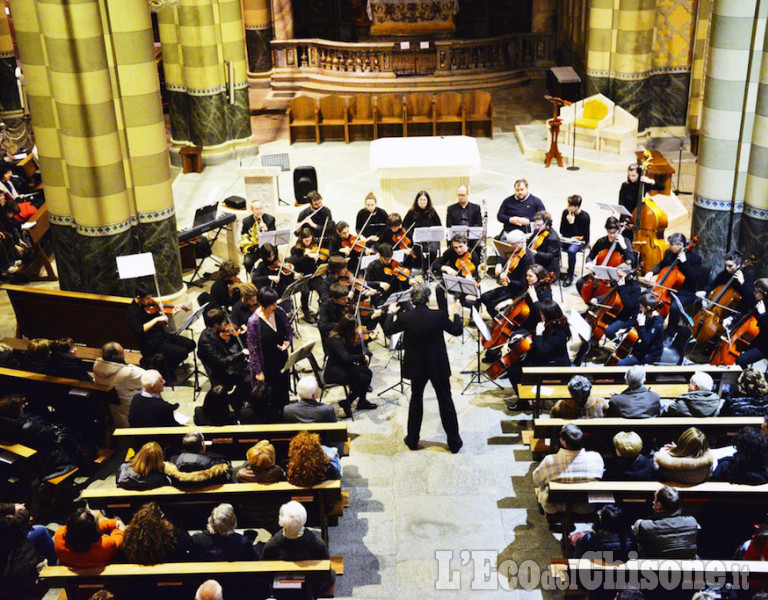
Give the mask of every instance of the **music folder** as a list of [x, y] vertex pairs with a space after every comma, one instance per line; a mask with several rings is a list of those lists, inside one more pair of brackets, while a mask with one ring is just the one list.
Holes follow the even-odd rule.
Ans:
[[617, 272], [617, 268], [615, 267], [596, 265], [592, 265], [591, 270], [595, 277], [595, 278], [600, 279], [614, 281], [618, 281], [619, 278]]
[[601, 202], [597, 202], [597, 206], [601, 208], [610, 212], [615, 212], [624, 217], [632, 217], [631, 213], [624, 207], [618, 204], [605, 203]]
[[280, 230], [260, 232], [259, 237], [259, 248], [267, 243], [271, 243], [277, 247], [289, 244], [291, 233], [289, 229], [280, 229]]
[[438, 243], [445, 239], [445, 229], [441, 226], [433, 226], [429, 227], [425, 227], [415, 228], [413, 234], [413, 239], [414, 243], [423, 243], [436, 242]]

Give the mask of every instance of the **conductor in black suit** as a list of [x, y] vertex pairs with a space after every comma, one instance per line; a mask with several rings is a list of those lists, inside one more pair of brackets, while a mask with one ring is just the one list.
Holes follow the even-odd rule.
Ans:
[[404, 442], [412, 450], [417, 450], [423, 415], [423, 394], [427, 381], [431, 382], [436, 392], [442, 424], [447, 436], [449, 449], [453, 453], [457, 453], [463, 445], [459, 432], [457, 416], [450, 391], [450, 378], [451, 372], [443, 332], [456, 336], [461, 335], [462, 327], [460, 313], [461, 307], [457, 300], [453, 305], [449, 315], [446, 311], [428, 309], [427, 304], [431, 291], [427, 285], [417, 284], [412, 287], [411, 300], [415, 307], [411, 310], [398, 313], [398, 308], [393, 306], [387, 318], [387, 327], [391, 333], [404, 332], [403, 341], [404, 352], [403, 367], [403, 376], [411, 381], [411, 396], [407, 432]]
[[275, 231], [276, 225], [275, 217], [268, 214], [264, 213], [262, 201], [254, 200], [250, 204], [251, 214], [243, 219], [241, 233], [241, 248], [244, 252], [244, 257], [243, 262], [246, 273], [250, 273], [259, 256], [259, 245], [250, 243], [256, 240], [255, 232]]

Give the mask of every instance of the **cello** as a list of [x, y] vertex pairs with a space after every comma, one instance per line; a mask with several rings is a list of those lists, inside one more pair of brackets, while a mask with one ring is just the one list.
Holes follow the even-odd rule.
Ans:
[[[602, 250], [595, 259], [595, 265], [602, 267], [616, 267], [624, 261], [622, 254], [615, 251], [623, 232], [627, 225], [626, 223], [622, 223], [618, 231], [616, 238], [608, 249]], [[609, 292], [611, 288], [609, 280], [600, 279], [596, 279], [592, 272], [585, 279], [580, 294], [585, 303], [589, 304], [590, 300], [595, 297], [603, 296]]]
[[693, 318], [694, 324], [692, 329], [693, 335], [699, 342], [706, 342], [720, 335], [725, 331], [722, 322], [726, 310], [732, 310], [738, 305], [742, 298], [741, 294], [732, 288], [736, 273], [755, 264], [756, 260], [753, 255], [749, 260], [745, 261], [734, 273], [726, 283], [715, 288], [704, 301], [708, 305], [697, 313]]
[[[599, 299], [599, 304], [591, 306], [585, 318], [592, 327], [592, 336], [589, 341], [594, 344], [598, 342], [603, 337], [605, 330], [616, 318], [620, 314], [624, 307], [619, 291], [618, 281], [612, 281], [610, 290], [606, 295]], [[627, 274], [627, 278], [632, 277], [637, 269]], [[596, 310], [592, 311], [593, 306]]]
[[710, 363], [714, 366], [730, 366], [735, 364], [739, 354], [748, 348], [751, 343], [758, 335], [760, 331], [758, 325], [757, 319], [755, 315], [756, 311], [752, 310], [743, 317], [737, 324], [730, 336], [722, 337], [710, 356]]
[[[639, 200], [633, 215], [635, 226], [633, 245], [640, 255], [640, 260], [646, 272], [652, 270], [663, 258], [664, 254], [669, 247], [665, 237], [665, 230], [668, 226], [668, 216], [655, 202], [652, 197], [644, 194], [644, 185], [642, 178], [638, 192]], [[645, 158], [642, 164], [639, 176], [642, 177], [652, 160], [652, 154], [647, 149], [644, 154]]]
[[509, 367], [523, 359], [532, 346], [533, 338], [533, 333], [529, 332], [524, 334], [517, 340], [509, 346], [508, 352], [504, 354], [486, 370], [486, 374], [492, 381], [505, 373]]
[[610, 355], [604, 364], [607, 366], [616, 366], [619, 362], [621, 360], [629, 356], [635, 343], [639, 340], [639, 333], [636, 326], [632, 325], [625, 334], [621, 342], [614, 352]]
[[[661, 270], [650, 292], [657, 297], [659, 304], [657, 311], [662, 317], [666, 318], [669, 313], [672, 300], [671, 293], [679, 290], [685, 279], [685, 277], [677, 266], [679, 263], [679, 253], [671, 265]], [[697, 236], [690, 240], [688, 244], [683, 251], [687, 252], [696, 246], [699, 242], [699, 237]]]

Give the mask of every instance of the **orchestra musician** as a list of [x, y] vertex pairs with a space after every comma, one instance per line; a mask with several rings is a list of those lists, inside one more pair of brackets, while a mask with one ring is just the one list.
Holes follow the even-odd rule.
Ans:
[[482, 227], [482, 211], [479, 205], [469, 201], [469, 190], [467, 186], [462, 184], [457, 189], [457, 203], [447, 206], [446, 219], [446, 227], [460, 226], [473, 227]]
[[165, 312], [162, 305], [155, 300], [150, 292], [139, 285], [135, 291], [134, 298], [127, 310], [127, 319], [129, 327], [138, 341], [140, 350], [144, 357], [151, 357], [160, 353], [164, 358], [163, 364], [159, 365], [163, 371], [163, 378], [170, 386], [176, 382], [175, 370], [197, 346], [194, 341], [180, 335], [168, 333], [165, 328], [170, 318]]
[[328, 336], [326, 344], [327, 363], [324, 371], [326, 380], [331, 383], [336, 383], [348, 386], [349, 392], [346, 398], [338, 403], [347, 418], [352, 418], [352, 404], [357, 400], [356, 410], [368, 410], [375, 409], [378, 405], [366, 400], [373, 373], [368, 366], [372, 355], [363, 345], [355, 318], [350, 315], [343, 315]]
[[[639, 307], [638, 303], [642, 292], [640, 286], [635, 278], [631, 276], [632, 270], [630, 265], [623, 263], [617, 267], [617, 292], [621, 301], [622, 307], [611, 323], [605, 329], [603, 338], [607, 341], [615, 341], [615, 337], [618, 331], [629, 327], [633, 324], [635, 317], [638, 313]], [[593, 298], [590, 302], [591, 305], [596, 306], [602, 304], [603, 298]]]
[[268, 231], [274, 231], [276, 228], [276, 222], [274, 217], [264, 212], [263, 206], [260, 200], [254, 198], [250, 205], [251, 214], [242, 221], [241, 236], [239, 244], [240, 250], [244, 255], [243, 260], [243, 265], [246, 273], [250, 273], [258, 257], [259, 243], [259, 234]]
[[337, 282], [329, 286], [329, 292], [320, 305], [318, 313], [318, 327], [323, 344], [325, 347], [326, 338], [336, 326], [343, 316], [351, 313], [355, 307], [350, 304], [351, 297], [350, 288], [345, 283]]
[[[590, 271], [601, 251], [608, 251], [615, 244], [613, 251], [620, 254], [624, 262], [631, 264], [633, 261], [633, 252], [626, 238], [619, 234], [620, 228], [619, 220], [612, 216], [607, 218], [605, 225], [606, 235], [600, 238], [594, 243], [586, 260], [586, 268]], [[577, 281], [576, 286], [580, 294], [585, 282], [589, 276], [585, 276]]]
[[531, 231], [530, 226], [537, 212], [547, 210], [540, 199], [529, 192], [528, 183], [525, 179], [519, 179], [514, 183], [515, 194], [503, 200], [497, 215], [497, 219], [503, 226], [502, 240], [513, 230], [519, 230], [527, 234]]
[[238, 327], [246, 326], [248, 320], [258, 305], [257, 297], [258, 288], [252, 283], [246, 283], [237, 284], [240, 292], [240, 299], [234, 305], [230, 314], [230, 320]]
[[552, 226], [553, 221], [551, 215], [546, 211], [538, 211], [534, 218], [534, 226], [533, 231], [527, 242], [529, 250], [533, 254], [535, 263], [543, 266], [547, 272], [551, 272], [559, 276], [560, 270], [561, 255], [560, 240], [559, 236]]
[[398, 213], [390, 213], [386, 222], [386, 228], [379, 236], [381, 243], [385, 243], [390, 245], [393, 251], [401, 250], [405, 250], [405, 256], [402, 265], [408, 268], [412, 268], [420, 265], [421, 249], [419, 246], [414, 246], [412, 241], [413, 235], [413, 230], [408, 231], [404, 228], [402, 219]]
[[[468, 248], [468, 239], [462, 234], [453, 234], [450, 246], [433, 264], [433, 272], [439, 276], [443, 274], [471, 278], [480, 283], [479, 271]], [[447, 310], [447, 304], [446, 291], [442, 285], [438, 285], [436, 289], [437, 306], [442, 310]], [[476, 305], [480, 298], [473, 296], [469, 296], [462, 293], [457, 296], [463, 305], [469, 307]]]
[[205, 368], [211, 383], [211, 388], [221, 384], [230, 392], [234, 387], [234, 394], [229, 395], [230, 403], [235, 413], [239, 413], [244, 402], [248, 401], [251, 391], [250, 374], [248, 370], [247, 349], [243, 347], [237, 338], [244, 329], [233, 325], [229, 326], [225, 313], [221, 308], [213, 308], [206, 311], [203, 316], [206, 327], [202, 332], [198, 340], [197, 354]]
[[[635, 212], [639, 198], [641, 182], [644, 187], [644, 191], [663, 191], [664, 185], [641, 173], [643, 168], [634, 162], [628, 166], [626, 181], [622, 183], [619, 191], [618, 204], [626, 208], [629, 213]], [[623, 233], [630, 241], [633, 239], [633, 232], [631, 228], [626, 228]], [[631, 218], [624, 215], [619, 219], [623, 223]]]
[[[568, 266], [567, 273], [564, 278], [564, 284], [567, 288], [573, 283], [576, 261], [576, 256], [583, 248], [589, 244], [590, 236], [590, 215], [581, 209], [582, 197], [578, 195], [572, 195], [567, 198], [567, 206], [562, 214], [559, 231], [562, 243], [568, 254]], [[573, 241], [565, 242], [562, 238], [568, 238]]]
[[357, 214], [355, 225], [355, 230], [358, 235], [363, 236], [366, 240], [368, 245], [371, 246], [380, 241], [379, 237], [381, 233], [386, 227], [386, 223], [388, 215], [385, 210], [377, 206], [377, 200], [373, 192], [369, 192], [365, 199], [365, 206]]
[[[277, 247], [270, 243], [262, 245], [259, 251], [260, 259], [254, 267], [251, 273], [251, 279], [253, 283], [258, 289], [267, 286], [274, 288], [281, 299], [288, 285], [301, 277], [301, 273], [295, 270], [292, 264], [282, 261], [279, 256]], [[289, 300], [281, 305], [288, 312], [292, 312], [292, 307]]]
[[[313, 230], [308, 226], [302, 228], [298, 234], [296, 243], [290, 250], [290, 261], [298, 272], [304, 275], [311, 275], [316, 271], [321, 255]], [[303, 320], [309, 324], [315, 323], [315, 317], [310, 310], [309, 305], [310, 292], [315, 290], [319, 295], [322, 291], [322, 277], [318, 276], [310, 279], [308, 285], [302, 289], [300, 295]]]
[[[303, 228], [308, 227], [312, 230], [315, 236], [319, 238], [324, 228], [326, 237], [333, 229], [334, 223], [330, 209], [323, 205], [323, 197], [316, 191], [311, 191], [306, 195], [310, 200], [310, 204], [299, 213], [297, 226], [294, 232], [297, 236]], [[320, 240], [320, 246], [324, 246], [325, 240]]]
[[406, 270], [402, 271], [404, 275], [390, 274], [386, 273], [396, 265], [399, 269], [401, 266], [393, 260], [393, 250], [391, 245], [387, 243], [383, 243], [378, 246], [378, 260], [374, 260], [366, 269], [365, 278], [367, 285], [379, 292], [375, 298], [376, 303], [379, 304], [387, 299], [392, 293], [406, 290], [410, 286], [415, 285], [415, 280], [408, 275]]
[[[654, 281], [662, 269], [671, 266], [673, 262], [677, 261], [677, 268], [685, 278], [680, 288], [675, 292], [682, 306], [686, 307], [695, 301], [699, 281], [702, 274], [702, 260], [700, 255], [694, 251], [685, 251], [687, 241], [685, 236], [680, 233], [674, 233], [668, 237], [669, 247], [665, 252], [661, 262], [645, 275], [645, 279], [649, 282]], [[667, 324], [667, 336], [671, 337], [676, 333], [681, 314], [678, 303], [673, 300], [670, 304], [669, 317]]]
[[365, 242], [361, 242], [362, 246], [355, 244], [356, 240], [356, 236], [351, 235], [348, 223], [344, 221], [339, 221], [336, 225], [330, 240], [329, 247], [330, 256], [341, 256], [345, 257], [349, 270], [356, 272], [361, 253], [369, 254], [373, 252], [365, 246]]
[[664, 338], [663, 317], [656, 312], [658, 305], [658, 300], [653, 294], [645, 293], [639, 297], [639, 311], [634, 323], [638, 336], [637, 341], [632, 345], [630, 355], [618, 361], [617, 366], [630, 366], [640, 364], [652, 364], [659, 361], [662, 355]]
[[[441, 220], [434, 208], [430, 197], [427, 191], [422, 190], [417, 193], [412, 205], [403, 219], [403, 226], [406, 231], [410, 231], [410, 237], [413, 238], [413, 231], [416, 229], [442, 225]], [[430, 265], [439, 252], [440, 248], [439, 242], [429, 242], [424, 253], [424, 244], [421, 244], [422, 270], [425, 270], [428, 265]]]
[[211, 285], [210, 292], [212, 299], [212, 306], [219, 306], [228, 312], [241, 296], [237, 284], [241, 283], [239, 277], [240, 267], [234, 260], [226, 259], [219, 264], [218, 279]]
[[[766, 311], [766, 301], [768, 298], [768, 278], [760, 278], [754, 282], [754, 291], [755, 305], [753, 309], [753, 313], [756, 319], [759, 333], [752, 341], [747, 349], [741, 352], [736, 359], [736, 364], [741, 367], [745, 368], [754, 363], [760, 360], [768, 357], [768, 311]], [[728, 317], [723, 321], [723, 325], [729, 329], [735, 320], [733, 317]]]
[[481, 294], [481, 301], [492, 318], [497, 315], [496, 305], [505, 300], [513, 298], [520, 294], [526, 287], [525, 278], [527, 270], [534, 264], [534, 257], [527, 248], [525, 235], [519, 228], [509, 232], [507, 239], [512, 248], [512, 254], [508, 260], [495, 266], [495, 275], [501, 279], [501, 286]]
[[707, 308], [708, 303], [706, 299], [716, 288], [730, 283], [729, 288], [740, 295], [740, 300], [736, 306], [731, 306], [736, 312], [726, 312], [727, 316], [731, 316], [736, 321], [754, 307], [756, 302], [754, 292], [754, 282], [745, 272], [743, 268], [743, 254], [738, 251], [733, 251], [725, 255], [724, 262], [724, 269], [713, 278], [704, 289], [696, 292], [696, 296], [702, 300], [702, 307]]

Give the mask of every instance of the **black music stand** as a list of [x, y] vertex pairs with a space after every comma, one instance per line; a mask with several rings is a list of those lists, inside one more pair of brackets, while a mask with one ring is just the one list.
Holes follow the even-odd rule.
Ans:
[[495, 384], [499, 389], [503, 389], [499, 383], [489, 377], [486, 372], [481, 369], [481, 338], [484, 340], [489, 340], [491, 336], [487, 326], [483, 321], [479, 313], [475, 307], [472, 307], [472, 320], [478, 330], [478, 334], [476, 337], [476, 369], [467, 371], [461, 371], [462, 374], [470, 374], [471, 376], [469, 381], [463, 390], [461, 395], [464, 395], [471, 386], [475, 384], [484, 384], [486, 381]]
[[[290, 171], [290, 163], [289, 156], [286, 152], [281, 154], [261, 155], [261, 166], [275, 166], [280, 167], [281, 171]], [[278, 199], [278, 204], [282, 204], [287, 206], [291, 205], [287, 202], [286, 202], [280, 197], [279, 180], [279, 176], [274, 179], [276, 179], [276, 183]]]
[[381, 391], [378, 395], [378, 397], [382, 397], [385, 393], [392, 390], [399, 389], [400, 394], [405, 395], [405, 390], [406, 386], [410, 386], [410, 382], [405, 379], [403, 373], [404, 352], [403, 343], [403, 334], [400, 332], [389, 337], [390, 345], [394, 351], [399, 364], [399, 380], [391, 386]]
[[[211, 302], [206, 302], [191, 314], [173, 334], [180, 335], [185, 331], [190, 331], [190, 338], [194, 340], [193, 333], [191, 329], [192, 325], [200, 318]], [[200, 372], [197, 355], [196, 351], [192, 351], [193, 359], [193, 402], [196, 402], [198, 395], [201, 390], [199, 379]]]
[[[296, 294], [300, 294], [308, 284], [310, 280], [314, 277], [314, 274], [308, 274], [293, 282], [287, 286], [283, 295], [276, 303], [281, 304], [287, 300], [291, 300], [291, 302], [293, 309], [289, 316], [289, 323], [295, 331], [297, 336], [301, 337], [298, 330], [298, 316], [300, 303], [294, 302], [291, 298]], [[293, 326], [295, 322], [296, 326], [294, 328]]]

